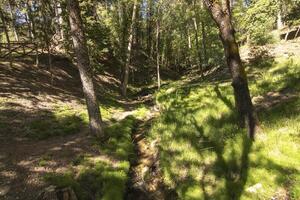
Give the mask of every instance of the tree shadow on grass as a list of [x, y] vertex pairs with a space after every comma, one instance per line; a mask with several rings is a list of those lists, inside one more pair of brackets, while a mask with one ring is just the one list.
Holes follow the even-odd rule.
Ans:
[[[260, 152], [261, 147], [248, 138], [245, 130], [237, 127], [237, 116], [232, 101], [233, 98], [229, 98], [228, 93], [231, 88], [227, 88], [216, 86], [200, 95], [198, 101], [191, 104], [191, 99], [196, 97], [187, 96], [196, 93], [193, 89], [171, 93], [162, 98], [168, 102], [159, 122], [160, 126], [155, 130], [159, 135], [162, 141], [160, 146], [161, 154], [161, 164], [165, 178], [170, 187], [174, 187], [181, 198], [194, 200], [199, 199], [239, 199], [245, 195], [254, 195], [247, 192], [245, 188], [257, 183], [253, 178], [258, 179], [263, 178], [250, 173], [249, 169], [255, 167], [262, 170], [272, 170], [276, 178], [276, 185], [287, 184], [287, 178], [284, 174], [294, 175], [297, 171], [292, 167], [285, 167], [278, 164], [273, 161]], [[283, 109], [284, 115], [292, 116], [296, 113]], [[227, 109], [224, 113], [224, 108], [220, 109], [221, 104], [225, 105]], [[250, 160], [250, 154], [254, 156], [259, 158]], [[278, 115], [274, 113], [277, 120], [280, 116], [280, 110]], [[270, 111], [269, 116], [275, 111]], [[298, 104], [292, 103], [293, 107]], [[276, 120], [271, 117], [270, 120]], [[206, 101], [208, 97], [210, 100]]]
[[135, 159], [135, 155], [131, 138], [131, 133], [138, 120], [132, 116], [129, 116], [124, 119], [110, 126], [106, 127], [105, 132], [111, 137], [105, 143], [95, 142], [95, 145], [102, 155], [102, 158], [94, 159], [89, 157], [78, 160], [80, 161], [73, 164], [82, 169], [82, 170], [76, 172], [63, 174], [55, 173], [48, 174], [45, 178], [48, 183], [61, 187], [72, 187], [80, 200], [101, 199], [119, 200], [123, 198], [126, 191], [126, 185], [128, 181], [128, 177], [130, 166], [130, 161]]
[[[1, 119], [0, 129], [0, 199], [22, 199], [27, 200], [35, 199], [45, 185], [41, 178], [47, 173], [53, 171], [64, 171], [66, 167], [76, 156], [84, 153], [91, 154], [95, 152], [91, 145], [91, 137], [87, 136], [83, 129], [84, 123], [80, 117], [73, 112], [65, 111], [57, 113], [53, 111], [40, 109], [35, 112], [28, 110], [20, 104], [6, 102], [8, 103], [1, 104], [0, 111], [0, 121]], [[24, 138], [29, 137], [30, 139]]]

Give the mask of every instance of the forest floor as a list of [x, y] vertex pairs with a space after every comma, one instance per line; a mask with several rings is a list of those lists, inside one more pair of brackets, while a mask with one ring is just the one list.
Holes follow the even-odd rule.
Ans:
[[[119, 83], [115, 74], [106, 72], [102, 75], [96, 77], [96, 87], [100, 99], [102, 116], [106, 126], [105, 132], [111, 136], [105, 144], [100, 143], [92, 137], [88, 136], [88, 121], [77, 70], [68, 60], [61, 57], [55, 57], [52, 70], [48, 70], [45, 62], [38, 68], [34, 67], [32, 58], [16, 60], [12, 69], [7, 62], [0, 62], [0, 199], [7, 200], [21, 199], [32, 200], [47, 186], [54, 185], [61, 187], [71, 186], [80, 199], [123, 199], [124, 195], [130, 200], [130, 183], [134, 178], [133, 173], [142, 173], [148, 183], [142, 187], [159, 191], [153, 193], [153, 198], [160, 199], [160, 191], [172, 193], [170, 199], [174, 199], [173, 191], [176, 191], [176, 199], [247, 199], [296, 199], [300, 197], [300, 168], [300, 159], [297, 151], [300, 145], [299, 137], [300, 89], [300, 61], [298, 57], [300, 53], [297, 42], [290, 41], [276, 46], [268, 47], [272, 53], [253, 64], [247, 64], [251, 92], [256, 106], [261, 124], [261, 129], [254, 144], [247, 139], [245, 131], [238, 128], [234, 123], [233, 98], [227, 70], [218, 69], [207, 75], [204, 81], [192, 74], [165, 85], [155, 96], [146, 92], [143, 96], [137, 96], [133, 99], [125, 100], [119, 96], [118, 87]], [[143, 148], [152, 153], [143, 154]], [[162, 111], [158, 116], [157, 107]], [[154, 98], [157, 105], [153, 106]], [[154, 174], [157, 178], [151, 179]]]
[[[118, 95], [118, 81], [115, 75], [107, 73], [96, 77], [96, 85], [101, 103], [101, 110], [106, 130], [112, 135], [105, 147], [101, 147], [93, 137], [88, 136], [88, 119], [84, 102], [78, 71], [67, 59], [60, 57], [55, 57], [52, 70], [47, 69], [47, 63], [42, 62], [38, 68], [34, 66], [34, 58], [16, 60], [11, 69], [7, 62], [0, 62], [0, 195], [0, 199], [10, 200], [19, 199], [35, 199], [40, 192], [48, 185], [56, 174], [64, 175], [69, 173], [76, 174], [84, 174], [82, 170], [92, 163], [98, 166], [104, 167], [109, 166], [109, 170], [123, 173], [123, 181], [120, 185], [120, 192], [122, 196], [129, 167], [128, 155], [131, 147], [130, 134], [136, 120], [131, 115], [138, 117], [144, 116], [148, 109], [140, 105], [148, 101], [151, 96], [141, 97], [132, 101], [125, 100]], [[89, 190], [81, 192], [80, 197], [90, 199], [90, 195], [101, 195]], [[59, 183], [68, 185], [72, 180]], [[122, 169], [115, 170], [120, 164]], [[122, 134], [125, 134], [122, 144]], [[51, 77], [55, 77], [52, 84]]]

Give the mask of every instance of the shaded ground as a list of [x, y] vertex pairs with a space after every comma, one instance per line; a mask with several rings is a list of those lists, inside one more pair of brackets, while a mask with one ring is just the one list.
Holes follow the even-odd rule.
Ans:
[[[77, 165], [73, 163], [84, 155], [103, 162], [118, 163], [118, 161], [107, 155], [102, 155], [100, 150], [95, 143], [95, 139], [87, 136], [87, 118], [79, 75], [77, 70], [69, 60], [58, 56], [53, 57], [53, 68], [50, 70], [47, 65], [47, 60], [42, 55], [39, 68], [34, 67], [34, 58], [25, 58], [14, 61], [13, 68], [10, 68], [8, 62], [0, 61], [0, 198], [5, 200], [24, 199], [32, 200], [48, 184], [44, 178], [48, 173], [61, 174], [68, 173], [73, 170], [78, 172]], [[129, 108], [141, 102], [134, 102], [130, 105], [118, 95], [119, 83], [115, 75], [105, 71], [102, 75], [97, 76], [95, 81], [102, 106], [102, 113], [104, 119], [108, 124], [113, 115], [117, 116], [125, 108]], [[50, 80], [53, 76], [53, 82]]]
[[71, 185], [80, 199], [93, 199], [100, 195], [109, 198], [121, 198], [126, 189], [127, 176], [132, 146], [130, 138], [132, 128], [136, 120], [134, 116], [144, 116], [148, 110], [140, 104], [152, 102], [151, 89], [147, 92], [137, 93], [138, 97], [131, 100], [124, 100], [119, 94], [118, 70], [113, 67], [109, 70], [103, 72], [95, 77], [95, 82], [98, 96], [100, 100], [102, 116], [106, 126], [105, 131], [111, 136], [105, 144], [99, 144], [95, 138], [88, 137], [87, 132], [88, 119], [84, 103], [79, 75], [77, 70], [69, 60], [58, 56], [53, 56], [53, 67], [50, 71], [47, 65], [47, 59], [41, 56], [39, 69], [34, 66], [34, 58], [29, 57], [14, 61], [12, 69], [7, 62], [0, 61], [0, 199], [9, 200], [17, 199], [32, 200], [50, 183], [62, 187]]
[[41, 177], [42, 177], [48, 173], [63, 173], [67, 172], [77, 156], [81, 154], [88, 154], [99, 157], [100, 153], [97, 148], [93, 148], [91, 138], [87, 137], [87, 133], [82, 132], [74, 135], [50, 139], [43, 141], [35, 141], [22, 139], [11, 142], [6, 142], [0, 141], [0, 171], [1, 169], [0, 178], [0, 195], [1, 199], [9, 200], [22, 199], [35, 199], [40, 191], [44, 188], [46, 184]]

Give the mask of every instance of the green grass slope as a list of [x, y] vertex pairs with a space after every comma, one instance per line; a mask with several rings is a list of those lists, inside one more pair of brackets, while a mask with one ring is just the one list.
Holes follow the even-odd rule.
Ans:
[[[149, 140], [158, 139], [160, 143], [160, 163], [164, 177], [164, 181], [167, 186], [176, 190], [180, 198], [185, 200], [216, 199], [269, 199], [273, 197], [277, 199], [284, 199], [288, 196], [292, 199], [300, 199], [300, 140], [299, 136], [300, 128], [300, 61], [295, 58], [279, 59], [264, 63], [259, 66], [248, 66], [247, 70], [249, 74], [251, 92], [253, 96], [259, 96], [261, 100], [260, 104], [270, 105], [261, 108], [258, 112], [261, 130], [257, 134], [254, 143], [246, 137], [246, 131], [239, 128], [236, 124], [236, 115], [234, 109], [233, 91], [229, 82], [223, 80], [212, 82], [207, 81], [197, 84], [189, 84], [187, 80], [175, 82], [160, 90], [157, 96], [157, 101], [163, 109], [162, 114], [153, 125]], [[277, 102], [270, 98], [276, 94]], [[282, 92], [287, 98], [279, 98]]]

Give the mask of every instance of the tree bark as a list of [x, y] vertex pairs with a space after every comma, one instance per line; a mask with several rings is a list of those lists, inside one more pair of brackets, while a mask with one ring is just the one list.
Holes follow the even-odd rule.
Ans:
[[71, 30], [71, 35], [77, 59], [77, 64], [79, 71], [87, 106], [89, 118], [89, 122], [90, 128], [92, 134], [98, 137], [103, 137], [104, 135], [102, 127], [102, 121], [99, 107], [96, 94], [94, 88], [93, 80], [92, 75], [86, 39], [84, 33], [83, 24], [82, 19], [80, 15], [80, 9], [79, 5], [78, 0], [68, 0], [69, 19]]
[[32, 1], [31, 4], [29, 0], [26, 1], [27, 13], [28, 19], [30, 24], [29, 31], [31, 33], [30, 36], [32, 33], [32, 37], [31, 39], [35, 41], [35, 63], [36, 67], [39, 67], [39, 49], [38, 40], [35, 27], [35, 23], [34, 16], [32, 14]]
[[129, 76], [129, 71], [131, 55], [132, 51], [133, 37], [135, 24], [137, 12], [137, 4], [138, 0], [134, 0], [133, 10], [132, 15], [132, 19], [130, 28], [129, 33], [128, 46], [126, 54], [126, 59], [124, 69], [124, 75], [122, 83], [122, 89], [121, 87], [122, 93], [122, 94], [125, 98], [127, 95], [127, 88]]
[[[160, 25], [159, 16], [157, 18], [157, 22], [155, 23], [157, 23], [156, 38], [156, 57], [157, 73], [157, 84], [159, 90], [161, 86], [160, 69], [160, 53], [159, 49], [160, 43]], [[158, 7], [158, 13], [157, 11], [158, 15], [159, 15], [159, 9]]]
[[2, 21], [3, 27], [7, 42], [9, 54], [9, 58], [10, 66], [11, 68], [13, 64], [12, 65], [13, 61], [11, 49], [11, 44], [8, 31], [6, 23], [6, 20], [2, 9], [0, 7], [0, 17]]
[[14, 12], [13, 6], [11, 1], [7, 1], [10, 3], [8, 4], [9, 6], [10, 15], [12, 22], [11, 24], [14, 35], [16, 41], [19, 41], [19, 37], [16, 27], [16, 20]]
[[153, 12], [152, 14], [153, 10], [153, 0], [147, 0], [147, 52], [150, 59], [151, 59], [152, 55], [152, 48], [153, 50], [152, 41], [152, 18]]
[[203, 63], [206, 64], [207, 64], [207, 52], [206, 47], [207, 49], [206, 44], [206, 33], [205, 24], [203, 20], [201, 21], [202, 33], [202, 41], [203, 57]]
[[194, 26], [195, 33], [196, 45], [197, 51], [199, 62], [199, 67], [201, 75], [202, 78], [203, 76], [203, 71], [202, 62], [202, 58], [200, 50], [199, 40], [198, 35], [198, 26], [197, 22], [196, 17], [193, 18]]
[[234, 90], [235, 102], [237, 110], [239, 114], [240, 120], [240, 125], [243, 127], [246, 123], [248, 127], [248, 133], [250, 138], [254, 139], [255, 130], [257, 123], [257, 121], [254, 110], [250, 95], [246, 73], [240, 57], [238, 45], [235, 39], [234, 30], [231, 20], [230, 8], [229, 5], [228, 0], [223, 4], [221, 5], [214, 1], [210, 0], [203, 0], [212, 17], [216, 23], [219, 29], [220, 35], [223, 45], [227, 64], [230, 70], [232, 78], [232, 85]]

